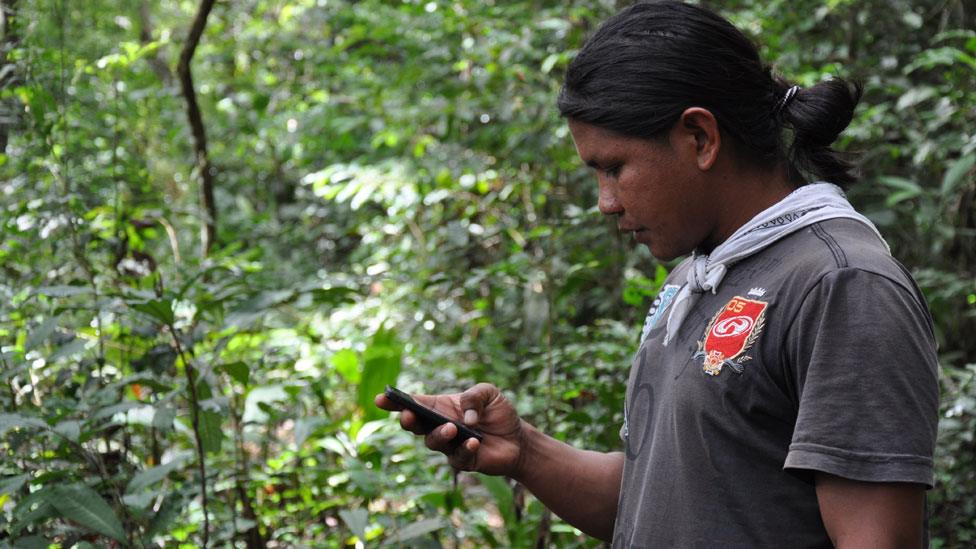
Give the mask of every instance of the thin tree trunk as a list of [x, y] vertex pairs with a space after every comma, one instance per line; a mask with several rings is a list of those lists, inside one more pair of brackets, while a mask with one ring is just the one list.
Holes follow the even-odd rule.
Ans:
[[216, 0], [201, 0], [199, 7], [180, 55], [177, 72], [183, 95], [186, 101], [187, 114], [193, 136], [196, 165], [201, 177], [200, 201], [205, 218], [201, 233], [203, 257], [209, 254], [217, 235], [216, 229], [217, 213], [214, 197], [215, 170], [210, 161], [207, 149], [207, 138], [193, 83], [191, 71], [191, 62], [206, 25], [207, 20]]
[[[15, 29], [14, 22], [17, 0], [0, 0], [0, 10], [2, 10], [2, 42], [0, 42], [0, 90], [18, 84], [18, 78], [15, 63], [10, 60], [10, 53], [17, 45], [19, 41], [19, 36]], [[14, 109], [5, 101], [0, 107], [0, 154], [6, 154], [10, 128], [16, 121]]]

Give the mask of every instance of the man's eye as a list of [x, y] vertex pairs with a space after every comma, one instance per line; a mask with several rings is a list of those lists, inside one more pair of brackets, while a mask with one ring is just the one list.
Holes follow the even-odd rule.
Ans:
[[620, 171], [620, 166], [618, 165], [603, 169], [604, 173], [607, 177], [615, 178], [619, 175]]

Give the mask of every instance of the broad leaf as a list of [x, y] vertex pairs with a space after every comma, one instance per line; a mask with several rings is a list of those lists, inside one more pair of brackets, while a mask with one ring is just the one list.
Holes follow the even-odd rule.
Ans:
[[375, 395], [382, 392], [386, 385], [395, 385], [400, 371], [403, 348], [392, 330], [381, 327], [373, 337], [369, 347], [364, 352], [364, 365], [362, 377], [358, 390], [358, 403], [364, 414], [364, 420], [369, 421], [386, 417], [386, 413], [375, 406], [374, 401]]
[[175, 320], [175, 315], [172, 306], [172, 301], [168, 300], [161, 300], [155, 299], [144, 302], [131, 304], [132, 308], [147, 315], [165, 325], [171, 325]]
[[331, 358], [331, 362], [337, 371], [345, 380], [351, 384], [356, 384], [360, 383], [362, 376], [359, 366], [359, 358], [355, 351], [348, 349], [342, 349], [334, 354]]
[[54, 507], [61, 516], [95, 532], [99, 533], [121, 542], [126, 543], [125, 533], [121, 523], [110, 506], [92, 489], [82, 484], [74, 484], [65, 486], [52, 486], [44, 500]]
[[17, 492], [29, 479], [31, 475], [25, 474], [21, 474], [1, 479], [0, 482], [0, 494], [11, 494]]
[[199, 410], [199, 428], [202, 445], [205, 452], [210, 453], [214, 453], [219, 452], [224, 435], [221, 429], [222, 417], [219, 413], [207, 410]]
[[354, 535], [358, 537], [361, 542], [365, 542], [365, 531], [368, 524], [368, 514], [367, 509], [359, 508], [353, 509], [344, 509], [339, 511], [339, 516], [348, 526]]
[[243, 362], [235, 362], [231, 363], [222, 364], [220, 368], [242, 385], [247, 386], [249, 382], [249, 367]]

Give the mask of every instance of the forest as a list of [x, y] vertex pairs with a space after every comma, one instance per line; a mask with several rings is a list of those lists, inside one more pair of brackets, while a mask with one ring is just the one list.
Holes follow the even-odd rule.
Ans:
[[[555, 106], [566, 66], [594, 26], [628, 2], [589, 0], [1, 0], [0, 78], [0, 548], [163, 547], [598, 547], [602, 544], [552, 515], [521, 486], [504, 478], [457, 472], [372, 402], [388, 383], [410, 392], [454, 392], [482, 380], [501, 386], [525, 419], [561, 440], [593, 450], [618, 450], [626, 379], [645, 314], [673, 263], [660, 263], [596, 211], [597, 188]], [[862, 82], [865, 95], [838, 147], [856, 155], [860, 180], [847, 192], [852, 203], [875, 223], [929, 300], [939, 346], [941, 399], [935, 487], [926, 494], [932, 548], [972, 547], [976, 534], [976, 5], [962, 0], [730, 0], [703, 2], [752, 36], [775, 71], [807, 87], [833, 75]]]

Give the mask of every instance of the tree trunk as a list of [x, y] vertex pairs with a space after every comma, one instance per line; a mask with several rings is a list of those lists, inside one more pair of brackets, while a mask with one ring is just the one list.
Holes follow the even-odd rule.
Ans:
[[217, 213], [214, 197], [215, 170], [210, 161], [207, 149], [207, 138], [192, 79], [191, 62], [204, 30], [208, 16], [216, 0], [201, 0], [198, 10], [180, 55], [177, 72], [183, 95], [186, 101], [187, 114], [193, 137], [196, 167], [200, 174], [201, 183], [200, 190], [200, 201], [204, 218], [201, 232], [202, 254], [205, 258], [210, 252], [217, 235], [216, 227]]

